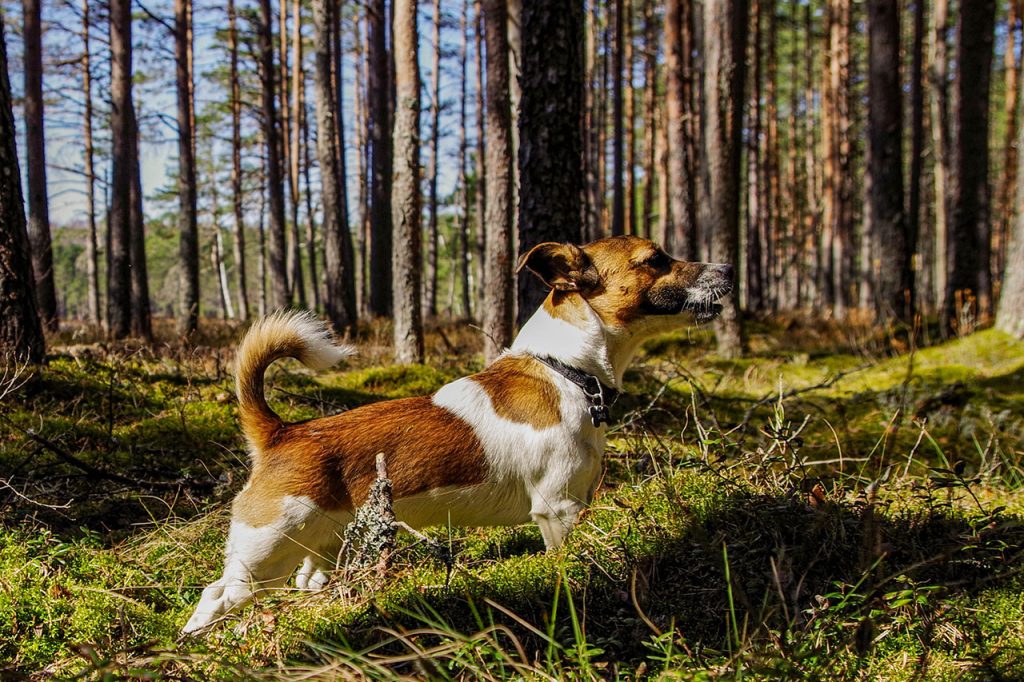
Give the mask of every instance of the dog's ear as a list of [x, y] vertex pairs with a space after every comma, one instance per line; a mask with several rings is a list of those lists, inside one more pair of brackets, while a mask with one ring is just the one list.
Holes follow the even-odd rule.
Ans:
[[546, 242], [537, 245], [521, 257], [516, 268], [517, 273], [525, 267], [536, 275], [549, 287], [557, 291], [568, 292], [585, 292], [597, 286], [600, 281], [597, 271], [584, 251], [574, 244], [551, 242]]

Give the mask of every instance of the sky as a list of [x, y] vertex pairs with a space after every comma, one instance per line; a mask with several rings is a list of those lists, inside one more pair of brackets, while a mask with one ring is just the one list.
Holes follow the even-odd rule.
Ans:
[[[70, 63], [81, 55], [80, 16], [61, 3], [44, 1], [44, 75], [49, 205], [52, 226], [84, 223], [86, 207], [85, 182], [81, 173], [83, 154], [80, 69]], [[141, 4], [136, 0], [134, 36], [136, 68], [150, 76], [150, 82], [135, 84], [135, 100], [143, 125], [140, 155], [144, 196], [148, 199], [161, 188], [175, 186], [177, 164], [176, 97], [174, 82], [173, 42], [165, 29], [151, 19], [144, 27], [139, 21], [147, 11], [169, 22], [173, 20], [173, 6], [164, 0], [151, 0]], [[458, 173], [458, 99], [460, 95], [459, 51], [461, 4], [446, 2], [441, 14], [448, 19], [442, 33], [441, 100], [446, 103], [441, 122], [442, 137], [439, 170], [439, 196], [444, 197], [454, 191]], [[199, 2], [196, 11], [195, 59], [197, 114], [208, 101], [226, 101], [230, 93], [200, 75], [215, 63], [226, 63], [226, 53], [212, 27], [228, 25], [223, 5]], [[18, 100], [23, 93], [22, 44], [20, 33], [21, 3], [2, 0], [12, 87], [16, 101], [15, 114], [22, 174], [25, 183], [24, 121]], [[346, 53], [343, 77], [343, 108], [346, 127], [346, 152], [350, 201], [353, 206], [356, 192], [354, 133], [354, 56]], [[429, 85], [433, 59], [432, 4], [422, 2], [419, 18], [419, 49], [420, 71], [424, 89]], [[108, 72], [105, 25], [92, 32], [94, 98], [108, 100], [110, 92], [94, 87], [106, 81], [101, 72]], [[467, 115], [470, 121], [469, 142], [475, 138], [473, 47], [471, 42]], [[425, 143], [430, 133], [429, 93], [423, 91], [420, 135]], [[350, 52], [354, 39], [351, 23], [346, 22], [344, 49]], [[306, 12], [302, 31], [307, 38], [312, 37], [312, 17]], [[313, 87], [307, 79], [306, 101], [313, 117]], [[101, 221], [104, 191], [98, 184], [96, 203]], [[243, 52], [239, 69], [253, 71], [255, 67]], [[424, 146], [420, 154], [425, 177], [430, 151]], [[99, 119], [94, 120], [95, 135], [109, 139], [109, 131], [99, 130]], [[97, 158], [97, 175], [104, 178], [108, 167]], [[308, 75], [313, 63], [308, 48], [304, 57]], [[146, 201], [146, 214], [152, 215], [151, 201]], [[205, 150], [199, 149], [199, 163]]]

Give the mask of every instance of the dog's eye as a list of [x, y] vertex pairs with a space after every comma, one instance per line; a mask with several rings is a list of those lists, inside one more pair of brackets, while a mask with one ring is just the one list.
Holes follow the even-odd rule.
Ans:
[[662, 251], [658, 251], [647, 258], [644, 262], [644, 264], [656, 269], [662, 268], [668, 265], [670, 260], [667, 254]]

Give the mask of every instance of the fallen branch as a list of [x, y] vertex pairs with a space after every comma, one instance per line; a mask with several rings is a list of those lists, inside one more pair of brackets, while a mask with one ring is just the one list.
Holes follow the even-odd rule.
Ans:
[[57, 443], [37, 433], [31, 429], [25, 429], [11, 420], [0, 412], [0, 418], [8, 425], [15, 429], [46, 450], [50, 452], [66, 463], [84, 472], [94, 478], [104, 479], [136, 487], [143, 487], [161, 489], [175, 489], [183, 485], [185, 481], [155, 481], [134, 479], [115, 472], [106, 471], [90, 464], [73, 455]]

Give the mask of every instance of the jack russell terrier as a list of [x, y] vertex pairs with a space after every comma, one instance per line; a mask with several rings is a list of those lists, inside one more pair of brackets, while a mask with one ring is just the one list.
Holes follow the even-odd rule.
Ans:
[[395, 517], [413, 527], [449, 524], [463, 526], [537, 524], [549, 551], [561, 546], [581, 510], [592, 500], [601, 471], [609, 406], [618, 395], [625, 370], [642, 342], [661, 332], [711, 320], [722, 308], [714, 303], [732, 290], [732, 265], [679, 262], [651, 241], [634, 237], [612, 237], [581, 246], [543, 242], [522, 257], [517, 269], [528, 268], [551, 289], [541, 308], [525, 324], [509, 350], [481, 372], [447, 384], [431, 396], [377, 402], [332, 416], [287, 425], [269, 407], [264, 397], [263, 376], [270, 363], [289, 356], [316, 370], [330, 367], [354, 351], [331, 342], [327, 328], [308, 313], [281, 312], [259, 320], [250, 329], [238, 350], [236, 378], [241, 424], [252, 454], [251, 478], [233, 502], [223, 577], [206, 588], [183, 632], [199, 632], [261, 591], [282, 587], [301, 563], [295, 582], [299, 589], [318, 590], [328, 582], [328, 558], [339, 552], [342, 532], [376, 480], [375, 457], [382, 452], [393, 487]]

